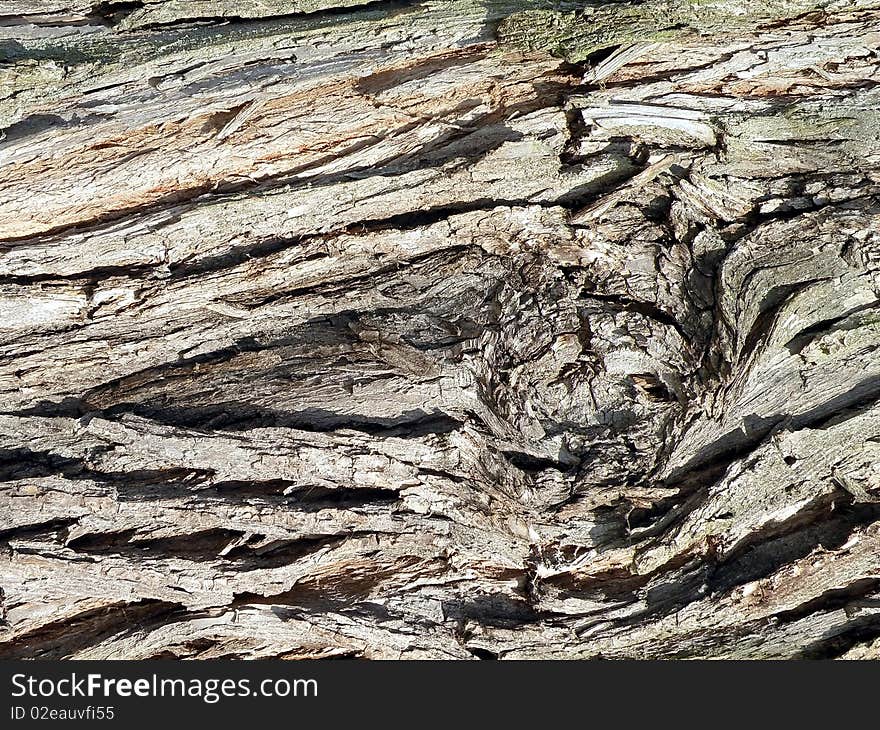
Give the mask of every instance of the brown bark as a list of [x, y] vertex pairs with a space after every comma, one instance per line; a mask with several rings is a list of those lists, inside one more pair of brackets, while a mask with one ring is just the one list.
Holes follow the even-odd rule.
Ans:
[[880, 205], [880, 3], [758, 2], [745, 18], [728, 2], [654, 1], [638, 5], [528, 2], [108, 2], [0, 2], [0, 128], [0, 582], [3, 604], [0, 656], [44, 658], [366, 657], [375, 658], [875, 657], [878, 650], [880, 393]]

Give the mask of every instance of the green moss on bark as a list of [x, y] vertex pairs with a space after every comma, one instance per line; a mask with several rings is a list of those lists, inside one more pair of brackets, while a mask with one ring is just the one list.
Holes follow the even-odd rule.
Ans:
[[499, 40], [523, 49], [548, 51], [573, 62], [581, 62], [597, 51], [619, 45], [643, 41], [663, 41], [693, 32], [718, 35], [754, 29], [756, 25], [793, 18], [815, 11], [830, 9], [863, 9], [880, 5], [876, 0], [756, 0], [741, 2], [737, 0], [651, 0], [643, 3], [625, 2], [591, 6], [568, 12], [556, 10], [529, 10], [509, 16], [499, 27]]

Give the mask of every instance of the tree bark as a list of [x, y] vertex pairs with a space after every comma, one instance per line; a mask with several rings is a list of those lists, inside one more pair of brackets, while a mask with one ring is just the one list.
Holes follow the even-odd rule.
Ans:
[[365, 0], [0, 0], [0, 516], [1, 656], [36, 658], [688, 658], [878, 657], [880, 649], [880, 4], [877, 0], [656, 0], [609, 3], [484, 0], [369, 2]]

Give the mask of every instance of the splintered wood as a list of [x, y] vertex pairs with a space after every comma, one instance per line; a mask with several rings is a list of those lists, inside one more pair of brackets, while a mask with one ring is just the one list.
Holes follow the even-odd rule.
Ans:
[[725, 0], [701, 15], [698, 0], [604, 5], [520, 0], [379, 1], [0, 0], [0, 366], [0, 656], [8, 658], [773, 658], [880, 657], [880, 1], [762, 0], [739, 21]]

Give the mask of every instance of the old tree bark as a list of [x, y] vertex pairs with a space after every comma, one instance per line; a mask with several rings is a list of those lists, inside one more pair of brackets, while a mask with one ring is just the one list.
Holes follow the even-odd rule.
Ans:
[[3, 593], [0, 656], [89, 658], [346, 656], [374, 658], [871, 657], [880, 654], [880, 306], [880, 0], [648, 0], [641, 4], [486, 0], [367, 2], [363, 0], [3, 0], [0, 4], [0, 579]]

